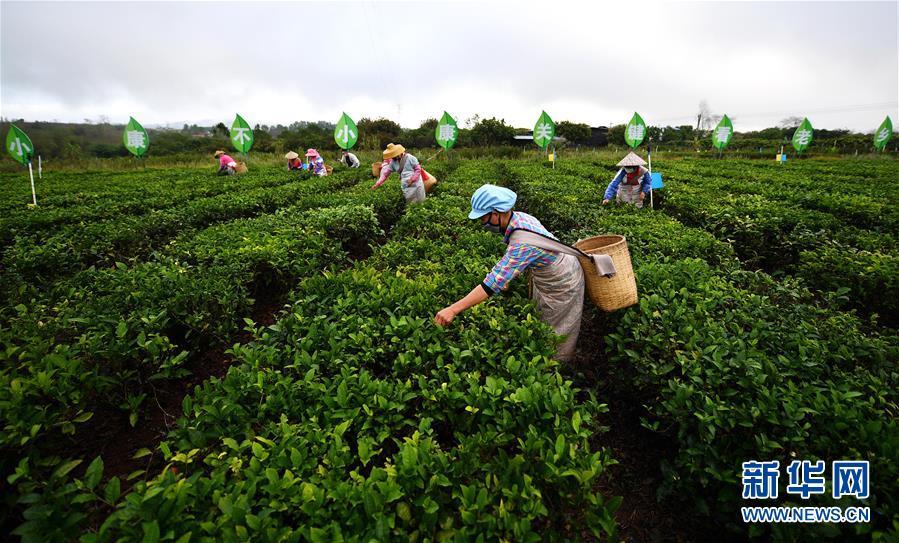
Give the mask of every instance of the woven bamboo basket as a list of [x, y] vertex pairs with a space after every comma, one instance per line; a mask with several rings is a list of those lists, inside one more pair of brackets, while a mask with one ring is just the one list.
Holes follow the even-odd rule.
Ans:
[[235, 168], [235, 173], [238, 174], [243, 174], [248, 172], [248, 168], [246, 164], [247, 163], [240, 161], [242, 162], [238, 162], [236, 167]]
[[379, 178], [382, 164], [381, 162], [374, 162], [376, 163], [372, 163], [372, 174], [375, 178]]
[[611, 278], [598, 275], [594, 264], [589, 260], [583, 257], [578, 257], [585, 274], [586, 288], [591, 301], [604, 312], [611, 312], [634, 305], [638, 300], [637, 288], [631, 260], [626, 240], [624, 236], [617, 235], [594, 236], [577, 242], [573, 246], [588, 254], [604, 254], [611, 257], [616, 269], [616, 274]]

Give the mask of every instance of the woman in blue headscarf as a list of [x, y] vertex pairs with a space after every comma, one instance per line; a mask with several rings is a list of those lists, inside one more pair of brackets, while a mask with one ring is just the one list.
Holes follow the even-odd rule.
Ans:
[[575, 257], [510, 238], [519, 230], [536, 234], [544, 238], [557, 239], [535, 217], [513, 209], [518, 196], [509, 189], [487, 184], [476, 190], [471, 199], [472, 208], [468, 219], [479, 219], [486, 230], [503, 235], [507, 248], [505, 254], [480, 284], [464, 297], [435, 314], [435, 322], [441, 326], [447, 326], [461, 312], [485, 301], [491, 296], [507, 288], [510, 282], [524, 271], [530, 272], [533, 283], [533, 297], [544, 321], [552, 327], [557, 334], [566, 338], [558, 348], [556, 358], [560, 360], [569, 360], [573, 357], [579, 330], [583, 306], [584, 280], [582, 268]]

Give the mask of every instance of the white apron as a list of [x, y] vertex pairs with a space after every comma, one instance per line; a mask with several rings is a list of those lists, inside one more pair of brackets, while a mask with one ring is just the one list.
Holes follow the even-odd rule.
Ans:
[[402, 193], [407, 204], [423, 202], [426, 197], [426, 193], [423, 182], [421, 178], [410, 185], [410, 179], [414, 171], [405, 169], [407, 155], [400, 160], [396, 171], [399, 173]]
[[573, 358], [580, 328], [583, 308], [584, 284], [584, 277], [582, 268], [576, 257], [565, 254], [559, 254], [559, 258], [553, 263], [542, 268], [531, 268], [532, 297], [536, 302], [542, 320], [554, 329], [556, 334], [566, 337], [564, 342], [558, 346], [555, 358], [560, 361], [568, 361]]
[[[634, 185], [629, 185], [625, 183], [626, 177], [626, 173], [625, 176], [619, 184], [617, 192], [617, 200], [621, 203], [627, 203], [632, 204], [639, 208], [643, 208], [643, 201], [640, 200], [641, 186], [639, 182]], [[643, 175], [648, 171], [641, 166], [639, 168], [637, 180], [642, 180]]]
[[406, 202], [410, 204], [422, 202], [425, 200], [426, 195], [423, 182], [420, 179], [411, 186], [407, 184], [407, 181], [401, 179], [401, 189]]

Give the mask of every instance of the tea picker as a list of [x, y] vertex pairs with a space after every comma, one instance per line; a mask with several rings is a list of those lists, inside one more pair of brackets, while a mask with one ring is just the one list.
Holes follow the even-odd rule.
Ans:
[[[472, 289], [469, 294], [435, 314], [435, 322], [441, 326], [448, 326], [458, 314], [485, 301], [490, 297], [506, 289], [514, 278], [526, 271], [530, 271], [533, 284], [532, 294], [542, 318], [559, 335], [565, 336], [565, 340], [557, 349], [556, 358], [564, 361], [573, 358], [580, 327], [584, 294], [584, 274], [576, 254], [582, 253], [559, 242], [535, 217], [513, 209], [517, 199], [516, 193], [506, 188], [487, 184], [476, 190], [472, 197], [469, 219], [479, 219], [487, 231], [503, 235], [507, 248], [503, 257], [486, 276], [483, 282]], [[614, 266], [609, 258], [606, 272], [614, 275]]]
[[219, 160], [219, 168], [216, 173], [219, 175], [225, 175], [229, 176], [237, 173], [238, 163], [231, 157], [222, 150], [217, 150], [214, 154], [214, 158]]
[[306, 152], [305, 156], [307, 160], [307, 167], [314, 175], [322, 177], [329, 174], [328, 168], [325, 164], [323, 159], [316, 149], [310, 147]]
[[303, 164], [299, 157], [298, 153], [293, 151], [289, 151], [284, 157], [287, 161], [287, 165], [288, 171], [293, 170], [300, 170], [304, 169]]
[[357, 156], [347, 150], [342, 150], [341, 157], [339, 161], [346, 166], [350, 168], [360, 168], [360, 162]]
[[404, 145], [389, 143], [382, 154], [384, 160], [381, 164], [379, 179], [371, 188], [376, 189], [382, 185], [392, 173], [399, 173], [401, 188], [406, 203], [416, 203], [424, 201], [426, 194], [423, 178], [426, 174], [422, 168], [417, 157], [406, 152]]
[[631, 150], [617, 165], [621, 168], [608, 186], [604, 194], [602, 204], [606, 206], [615, 196], [619, 202], [633, 204], [638, 208], [642, 208], [645, 197], [651, 191], [653, 181], [649, 170], [644, 166], [648, 164]]

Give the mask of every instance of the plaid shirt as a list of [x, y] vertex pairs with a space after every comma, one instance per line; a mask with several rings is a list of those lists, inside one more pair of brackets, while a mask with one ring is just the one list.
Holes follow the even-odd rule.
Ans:
[[503, 258], [498, 262], [486, 277], [482, 285], [487, 293], [491, 295], [506, 289], [510, 281], [532, 266], [539, 269], [551, 264], [559, 258], [557, 254], [537, 247], [521, 243], [509, 244], [510, 235], [514, 229], [527, 230], [555, 238], [537, 219], [530, 215], [520, 212], [513, 212], [504, 236], [504, 241], [508, 246]]

